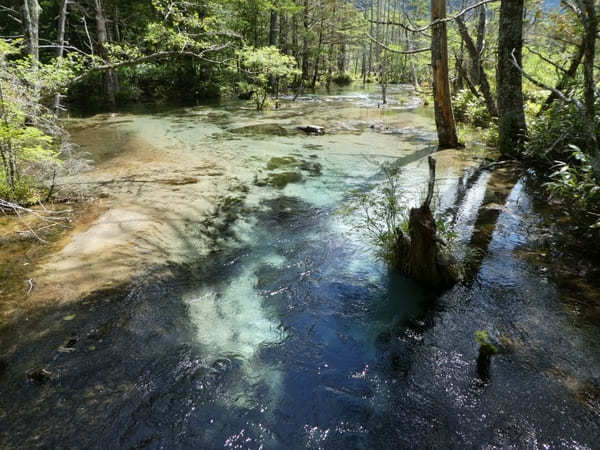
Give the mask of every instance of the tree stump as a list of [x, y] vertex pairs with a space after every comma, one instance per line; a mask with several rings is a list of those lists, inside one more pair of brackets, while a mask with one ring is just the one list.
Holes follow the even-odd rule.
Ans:
[[441, 240], [437, 237], [437, 227], [430, 208], [435, 182], [435, 161], [431, 156], [428, 158], [430, 179], [429, 180], [427, 197], [420, 207], [411, 209], [409, 215], [409, 236], [402, 235], [397, 244], [400, 248], [396, 252], [406, 260], [401, 262], [400, 270], [407, 276], [417, 281], [438, 289], [448, 288], [457, 282], [457, 277], [450, 261], [445, 258], [440, 251]]

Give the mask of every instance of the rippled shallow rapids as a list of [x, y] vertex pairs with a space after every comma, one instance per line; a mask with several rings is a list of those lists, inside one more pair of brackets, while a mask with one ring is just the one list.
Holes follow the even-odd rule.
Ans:
[[[461, 242], [487, 247], [474, 282], [456, 287], [437, 299], [378, 263], [363, 238], [335, 213], [351, 189], [364, 189], [382, 179], [376, 163], [399, 158], [403, 166], [403, 189], [410, 205], [419, 202], [427, 175], [426, 156], [434, 150], [434, 130], [429, 111], [419, 107], [407, 89], [393, 88], [391, 108], [378, 110], [376, 93], [345, 93], [328, 96], [307, 96], [265, 115], [241, 109], [239, 104], [190, 108], [158, 114], [132, 114], [98, 125], [114, 130], [115, 139], [98, 160], [117, 154], [121, 140], [141, 135], [155, 146], [181, 146], [182, 152], [215, 151], [251, 187], [243, 208], [227, 232], [221, 250], [208, 257], [171, 267], [172, 278], [155, 282], [151, 271], [128, 285], [61, 308], [46, 307], [0, 329], [0, 349], [7, 363], [0, 370], [0, 448], [336, 448], [597, 448], [600, 441], [600, 349], [597, 326], [574, 312], [545, 273], [521, 256], [524, 250], [535, 250], [536, 243], [528, 241], [539, 220], [522, 180], [491, 200], [485, 190], [496, 174], [471, 167], [484, 150], [477, 147], [439, 153], [437, 209], [456, 224]], [[266, 167], [273, 156], [321, 164], [320, 174], [300, 169], [301, 181], [279, 187], [254, 185], [272, 172]], [[493, 359], [487, 383], [477, 377], [475, 330], [486, 329], [502, 350]], [[48, 367], [54, 377], [44, 385], [26, 382], [24, 374], [32, 367]], [[328, 134], [317, 137], [294, 133], [295, 126], [308, 123], [327, 126]], [[492, 224], [480, 223], [477, 210], [483, 201], [495, 202]], [[264, 123], [280, 125], [264, 135], [239, 128]], [[488, 226], [488, 237], [475, 239], [472, 231]], [[68, 340], [73, 351], [60, 351]]]

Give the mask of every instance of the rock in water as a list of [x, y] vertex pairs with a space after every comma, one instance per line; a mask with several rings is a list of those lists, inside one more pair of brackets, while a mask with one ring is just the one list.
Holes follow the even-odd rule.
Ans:
[[324, 135], [324, 128], [319, 126], [313, 125], [306, 125], [302, 126], [298, 126], [297, 129], [311, 135]]
[[27, 379], [39, 385], [44, 384], [50, 380], [52, 373], [44, 368], [35, 368], [37, 369], [32, 369], [27, 372]]

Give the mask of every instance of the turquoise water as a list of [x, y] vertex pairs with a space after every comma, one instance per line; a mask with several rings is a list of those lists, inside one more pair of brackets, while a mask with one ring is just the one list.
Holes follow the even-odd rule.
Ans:
[[[69, 310], [49, 307], [27, 321], [0, 329], [0, 343], [20, 339], [2, 375], [6, 393], [0, 400], [1, 447], [184, 448], [340, 448], [594, 448], [600, 436], [600, 353], [597, 324], [577, 323], [551, 278], [519, 255], [519, 250], [537, 248], [530, 236], [540, 220], [521, 179], [504, 200], [474, 282], [456, 286], [440, 298], [391, 271], [377, 259], [362, 234], [336, 213], [353, 189], [370, 189], [382, 180], [378, 163], [393, 160], [402, 164], [402, 190], [407, 206], [419, 203], [427, 177], [427, 156], [435, 150], [434, 129], [429, 110], [418, 107], [410, 89], [392, 88], [390, 109], [377, 109], [377, 92], [348, 92], [327, 96], [305, 96], [279, 110], [260, 114], [235, 104], [201, 106], [153, 114], [129, 114], [125, 123], [103, 125], [127, 136], [141, 136], [157, 148], [175, 148], [183, 156], [195, 152], [209, 152], [250, 188], [243, 207], [215, 253], [171, 267], [172, 277], [156, 281], [151, 271], [125, 287], [88, 298]], [[460, 242], [469, 243], [491, 177], [489, 172], [474, 172], [473, 163], [485, 153], [480, 147], [470, 146], [465, 150], [438, 153], [437, 211], [456, 224]], [[320, 174], [292, 167], [302, 178], [280, 189], [260, 182], [273, 172], [266, 167], [273, 156], [320, 163]], [[489, 381], [477, 376], [475, 330], [486, 330], [502, 350], [492, 361]], [[45, 365], [57, 376], [42, 386], [25, 383], [22, 375], [27, 367]], [[258, 124], [279, 124], [278, 135], [238, 133], [237, 129]], [[294, 129], [305, 122], [327, 127], [326, 136], [305, 136]], [[56, 353], [56, 347], [74, 335], [76, 352]], [[72, 322], [59, 320], [68, 313], [78, 314]]]

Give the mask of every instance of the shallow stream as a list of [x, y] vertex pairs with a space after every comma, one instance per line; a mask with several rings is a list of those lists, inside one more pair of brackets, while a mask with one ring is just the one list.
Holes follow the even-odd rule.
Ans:
[[[155, 278], [151, 268], [129, 283], [67, 305], [39, 307], [0, 327], [0, 383], [0, 448], [245, 448], [253, 449], [332, 448], [597, 448], [600, 442], [600, 324], [586, 319], [585, 311], [569, 302], [545, 269], [525, 256], [542, 250], [534, 237], [540, 221], [524, 181], [517, 176], [494, 191], [497, 174], [476, 169], [487, 151], [481, 144], [438, 153], [438, 188], [435, 202], [438, 213], [456, 226], [459, 241], [483, 248], [474, 281], [459, 285], [438, 297], [390, 271], [375, 256], [364, 237], [337, 213], [353, 189], [365, 191], [382, 180], [379, 162], [398, 160], [402, 166], [402, 189], [408, 206], [420, 203], [427, 180], [427, 156], [435, 151], [434, 126], [429, 109], [421, 106], [410, 89], [400, 86], [390, 89], [390, 105], [379, 109], [377, 92], [353, 90], [284, 100], [282, 109], [259, 114], [236, 103], [156, 112], [134, 111], [101, 121], [89, 119], [74, 135], [99, 164], [115, 156], [128, 138], [144, 139], [155, 148], [179, 148], [182, 156], [202, 151], [215, 156], [247, 188], [218, 236], [218, 250], [194, 259], [194, 241], [203, 228], [187, 227], [190, 255], [185, 261], [168, 262], [171, 276]], [[481, 380], [476, 369], [478, 347], [473, 334], [485, 329], [501, 351], [492, 358], [489, 379]], [[24, 373], [36, 367], [46, 367], [53, 376], [42, 385], [27, 380]], [[324, 125], [325, 136], [309, 136], [296, 131], [296, 125]], [[112, 142], [91, 139], [98, 127], [114, 135]], [[486, 202], [494, 220], [482, 223], [477, 209]]]

